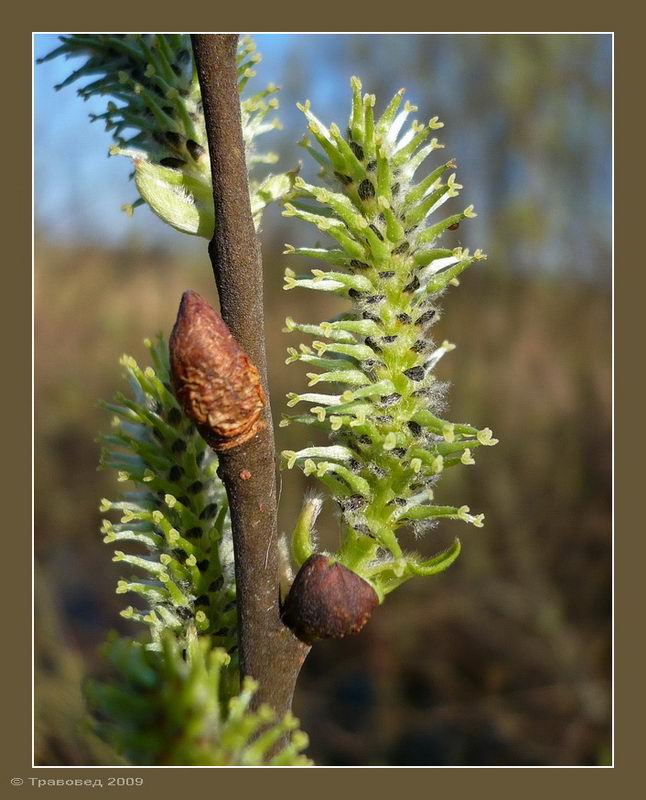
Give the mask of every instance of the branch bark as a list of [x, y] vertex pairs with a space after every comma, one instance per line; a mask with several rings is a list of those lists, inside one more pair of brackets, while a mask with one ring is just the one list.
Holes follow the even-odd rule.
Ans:
[[[219, 456], [219, 471], [228, 495], [233, 532], [239, 623], [238, 629], [241, 672], [259, 681], [255, 704], [267, 703], [281, 715], [290, 710], [296, 679], [309, 648], [297, 639], [279, 618], [276, 474], [274, 439], [270, 407], [268, 402], [265, 410], [267, 427], [251, 440]], [[236, 69], [237, 34], [193, 34], [191, 38], [201, 90], [211, 166], [216, 225], [209, 252], [219, 294], [222, 318], [259, 372], [265, 392], [269, 397], [264, 331], [262, 262], [251, 211]]]

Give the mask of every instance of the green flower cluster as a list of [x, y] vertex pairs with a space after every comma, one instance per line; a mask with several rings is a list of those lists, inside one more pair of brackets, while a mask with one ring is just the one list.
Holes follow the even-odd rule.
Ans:
[[256, 711], [249, 709], [257, 684], [246, 678], [239, 693], [232, 694], [228, 682], [231, 676], [229, 666], [230, 658], [223, 649], [212, 647], [208, 637], [191, 636], [184, 651], [168, 631], [161, 639], [161, 652], [150, 651], [138, 643], [123, 639], [114, 639], [106, 644], [106, 659], [112, 668], [114, 676], [110, 682], [88, 681], [84, 689], [94, 715], [93, 727], [96, 733], [133, 764], [197, 766], [305, 766], [311, 763], [302, 753], [308, 742], [307, 735], [298, 730], [298, 721], [290, 714], [280, 721], [269, 707], [262, 706]]
[[[211, 239], [215, 224], [209, 159], [200, 89], [188, 34], [129, 34], [125, 35], [83, 34], [62, 36], [60, 45], [40, 61], [46, 61], [60, 56], [84, 58], [83, 63], [55, 88], [60, 89], [79, 80], [90, 78], [77, 92], [85, 100], [97, 96], [111, 97], [103, 113], [89, 115], [93, 121], [103, 120], [116, 142], [109, 153], [131, 157], [134, 165], [134, 178], [140, 196], [131, 204], [122, 207], [130, 215], [137, 206], [147, 203], [160, 218], [180, 231]], [[267, 119], [278, 106], [276, 86], [270, 86], [241, 100], [241, 116], [248, 168], [277, 162], [277, 155], [257, 151], [257, 136], [279, 127], [278, 119]], [[293, 174], [277, 174], [260, 180], [250, 179], [250, 199], [256, 227], [260, 225], [263, 208], [291, 190]], [[253, 67], [261, 58], [250, 38], [240, 40], [238, 52], [238, 77], [241, 94], [255, 73]]]
[[186, 642], [188, 630], [196, 629], [199, 634], [208, 634], [216, 645], [232, 654], [236, 645], [236, 617], [233, 557], [227, 499], [223, 486], [216, 474], [217, 458], [179, 407], [170, 387], [168, 349], [161, 337], [154, 343], [147, 341], [154, 366], [141, 369], [133, 358], [125, 355], [121, 360], [131, 388], [131, 397], [119, 393], [115, 402], [103, 404], [113, 415], [113, 431], [102, 438], [101, 467], [116, 470], [119, 482], [131, 482], [134, 490], [122, 492], [118, 500], [102, 500], [101, 512], [117, 512], [119, 521], [104, 519], [102, 530], [105, 543], [118, 545], [113, 560], [130, 567], [138, 574], [118, 581], [117, 594], [134, 593], [147, 605], [143, 610], [128, 606], [121, 615], [145, 624], [150, 629], [152, 649], [160, 649], [163, 631], [172, 630], [180, 642]]
[[117, 512], [119, 521], [103, 520], [104, 542], [119, 545], [112, 560], [131, 567], [134, 574], [118, 581], [116, 592], [137, 594], [146, 608], [126, 607], [121, 616], [144, 624], [150, 633], [141, 641], [113, 637], [106, 645], [105, 656], [112, 673], [108, 679], [87, 681], [86, 691], [96, 733], [111, 744], [119, 754], [136, 764], [213, 765], [304, 765], [310, 762], [300, 753], [307, 745], [307, 738], [291, 715], [279, 720], [269, 708], [249, 709], [256, 683], [246, 678], [240, 686], [237, 652], [237, 615], [231, 530], [225, 489], [216, 473], [218, 460], [178, 405], [171, 391], [167, 345], [160, 336], [156, 342], [147, 341], [153, 365], [142, 370], [131, 356], [121, 358], [130, 386], [130, 397], [118, 393], [115, 402], [103, 405], [113, 416], [113, 431], [102, 438], [101, 467], [117, 471], [118, 481], [132, 485], [116, 501], [102, 500], [101, 512]]
[[[304, 220], [335, 240], [335, 247], [288, 247], [286, 252], [326, 262], [330, 268], [302, 276], [286, 270], [285, 289], [304, 288], [348, 297], [353, 308], [333, 321], [312, 324], [286, 319], [286, 329], [315, 337], [311, 344], [289, 349], [288, 363], [297, 360], [318, 371], [308, 372], [309, 386], [336, 385], [338, 393], [309, 392], [288, 395], [288, 406], [309, 403], [309, 412], [283, 418], [282, 426], [295, 421], [327, 432], [333, 443], [282, 453], [288, 469], [297, 466], [325, 484], [342, 511], [342, 545], [333, 557], [371, 583], [380, 599], [410, 577], [440, 572], [456, 559], [460, 541], [428, 561], [402, 551], [397, 535], [399, 527], [413, 525], [418, 532], [443, 519], [458, 519], [481, 527], [483, 515], [472, 515], [468, 508], [433, 504], [435, 486], [442, 471], [457, 464], [474, 464], [473, 451], [479, 446], [496, 444], [490, 430], [450, 422], [440, 417], [445, 387], [433, 374], [437, 363], [454, 345], [434, 343], [430, 331], [438, 316], [438, 299], [466, 268], [485, 256], [478, 250], [440, 248], [439, 236], [475, 215], [472, 206], [434, 222], [431, 215], [460, 191], [450, 159], [416, 182], [414, 178], [429, 155], [442, 146], [431, 134], [443, 125], [434, 117], [427, 125], [414, 121], [402, 135], [406, 120], [417, 109], [408, 103], [400, 110], [403, 90], [398, 92], [379, 119], [374, 117], [375, 96], [361, 93], [361, 82], [352, 78], [353, 102], [347, 130], [344, 135], [335, 124], [328, 128], [311, 113], [309, 102], [301, 107], [318, 150], [307, 137], [302, 143], [319, 163], [327, 189], [296, 179], [297, 200], [286, 205], [284, 214]], [[312, 529], [321, 501], [309, 497], [294, 533], [292, 554], [298, 568], [313, 551]]]

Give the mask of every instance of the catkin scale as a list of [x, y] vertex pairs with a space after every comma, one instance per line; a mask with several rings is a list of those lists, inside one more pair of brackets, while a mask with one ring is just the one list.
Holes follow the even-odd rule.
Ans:
[[191, 290], [184, 292], [169, 343], [171, 375], [174, 393], [187, 415], [196, 425], [203, 438], [217, 451], [225, 451], [245, 443], [266, 426], [263, 416], [266, 399], [258, 371], [238, 344], [217, 312], [197, 293]]

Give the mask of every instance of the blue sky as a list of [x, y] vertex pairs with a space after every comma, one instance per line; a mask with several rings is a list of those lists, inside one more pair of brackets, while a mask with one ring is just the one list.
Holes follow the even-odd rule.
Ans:
[[[515, 264], [539, 265], [547, 270], [571, 268], [585, 272], [596, 259], [606, 269], [611, 217], [610, 104], [611, 38], [607, 36], [574, 36], [562, 37], [463, 35], [322, 35], [262, 34], [254, 37], [263, 58], [252, 86], [274, 82], [282, 86], [280, 114], [284, 129], [265, 136], [264, 146], [279, 152], [285, 169], [309, 158], [295, 144], [306, 129], [295, 102], [310, 98], [319, 118], [343, 122], [348, 112], [350, 75], [360, 74], [368, 91], [378, 87], [378, 102], [384, 102], [401, 86], [407, 86], [409, 97], [419, 105], [422, 120], [438, 113], [447, 125], [440, 138], [447, 143], [447, 154], [459, 158], [459, 179], [480, 215], [471, 228], [486, 251], [503, 239], [510, 249], [504, 256]], [[74, 85], [56, 93], [53, 87], [70, 73], [72, 62], [57, 59], [34, 67], [36, 228], [49, 239], [72, 242], [87, 241], [118, 245], [133, 240], [147, 244], [163, 242], [167, 247], [202, 246], [168, 229], [143, 206], [130, 219], [119, 208], [135, 199], [137, 190], [128, 181], [129, 161], [106, 156], [112, 140], [99, 123], [89, 124], [88, 113], [104, 111], [104, 99], [79, 100]], [[57, 35], [42, 34], [35, 36], [36, 59], [57, 45]], [[542, 61], [531, 63], [535, 50]]]
[[[105, 101], [95, 97], [86, 102], [77, 97], [75, 84], [57, 93], [53, 87], [69, 74], [74, 62], [57, 59], [35, 67], [35, 140], [36, 222], [53, 238], [67, 240], [89, 239], [117, 243], [140, 235], [145, 241], [177, 236], [163, 225], [145, 208], [139, 208], [132, 220], [120, 211], [121, 204], [135, 199], [136, 192], [128, 182], [130, 167], [128, 160], [106, 157], [112, 140], [100, 123], [89, 124], [88, 114], [103, 112]], [[308, 53], [303, 77], [309, 88], [308, 94], [320, 109], [333, 109], [340, 99], [346, 99], [351, 72], [341, 73], [334, 68], [334, 59], [330, 59], [330, 51], [344, 46], [342, 36], [309, 35], [299, 37], [298, 46]], [[296, 42], [292, 34], [261, 34], [254, 37], [263, 59], [254, 82], [258, 86], [271, 82], [281, 85], [289, 81], [290, 57]], [[279, 139], [286, 131], [293, 132], [292, 142], [305, 130], [294, 103], [305, 98], [283, 93], [281, 100], [281, 118], [285, 127], [283, 131], [266, 137], [265, 143], [268, 148], [279, 148]], [[35, 37], [35, 57], [39, 58], [52, 50], [59, 42], [56, 34], [40, 34]], [[394, 74], [392, 92], [400, 86]], [[302, 151], [296, 151], [294, 158], [301, 159]], [[348, 112], [341, 106], [343, 115]]]

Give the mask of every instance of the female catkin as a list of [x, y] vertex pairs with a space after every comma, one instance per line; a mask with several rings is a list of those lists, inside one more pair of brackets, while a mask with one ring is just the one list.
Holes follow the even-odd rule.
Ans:
[[[338, 552], [326, 555], [370, 583], [379, 600], [411, 576], [433, 574], [450, 566], [460, 551], [458, 539], [449, 549], [426, 561], [403, 551], [396, 534], [402, 526], [428, 527], [440, 519], [459, 519], [481, 527], [484, 515], [472, 515], [468, 508], [433, 504], [435, 486], [443, 470], [457, 464], [473, 464], [472, 452], [479, 446], [496, 444], [490, 430], [450, 422], [439, 416], [445, 387], [434, 375], [435, 366], [454, 346], [445, 341], [436, 346], [431, 334], [438, 317], [438, 299], [466, 268], [485, 257], [481, 251], [438, 246], [442, 234], [475, 215], [472, 206], [438, 220], [436, 212], [462, 188], [456, 181], [454, 160], [447, 160], [415, 183], [415, 178], [426, 158], [443, 146], [431, 134], [443, 125], [434, 117], [426, 125], [414, 121], [403, 135], [405, 123], [416, 108], [408, 103], [401, 108], [403, 89], [397, 93], [379, 119], [374, 118], [375, 96], [361, 93], [361, 82], [352, 78], [352, 108], [345, 136], [336, 125], [326, 127], [311, 113], [309, 101], [300, 107], [307, 120], [309, 131], [319, 151], [307, 136], [301, 144], [319, 161], [324, 187], [296, 178], [296, 196], [283, 213], [310, 223], [336, 241], [332, 247], [288, 247], [285, 252], [325, 262], [327, 269], [313, 269], [310, 275], [297, 275], [289, 268], [285, 274], [285, 289], [302, 288], [333, 293], [350, 299], [350, 309], [335, 320], [313, 324], [286, 319], [286, 331], [306, 333], [313, 341], [288, 350], [288, 362], [304, 362], [312, 392], [288, 395], [288, 405], [309, 404], [307, 412], [284, 417], [281, 426], [297, 422], [328, 433], [331, 444], [282, 453], [287, 468], [297, 466], [323, 483], [339, 506], [343, 528]], [[297, 525], [292, 552], [297, 567], [302, 567], [304, 554], [312, 551], [305, 526]], [[319, 387], [332, 383], [338, 393], [323, 393]]]

